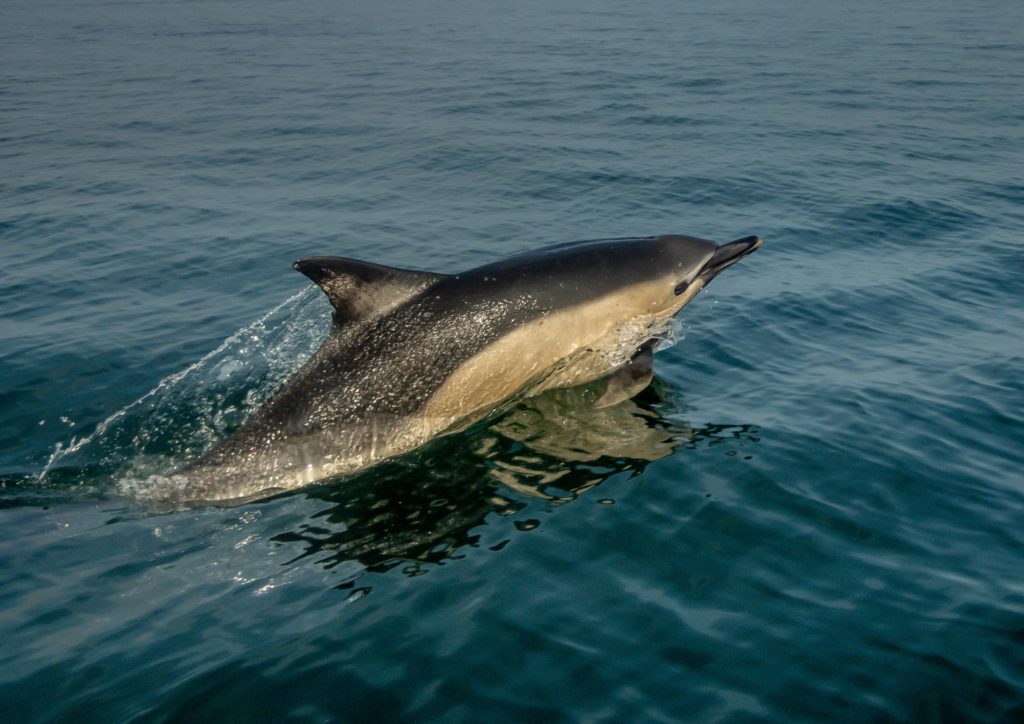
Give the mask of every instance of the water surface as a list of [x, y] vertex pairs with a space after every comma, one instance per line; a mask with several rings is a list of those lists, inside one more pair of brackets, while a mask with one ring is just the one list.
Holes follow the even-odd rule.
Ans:
[[[669, 3], [363, 3], [223, 1], [172, 4], [9, 0], [0, 11], [0, 701], [12, 721], [174, 719], [335, 720], [1012, 720], [1024, 717], [1024, 214], [1023, 7], [1009, 0], [970, 3]], [[635, 400], [595, 412], [591, 388], [554, 392], [357, 476], [237, 508], [155, 514], [118, 494], [125, 474], [181, 464], [229, 432], [314, 350], [328, 323], [328, 305], [289, 265], [298, 256], [333, 254], [450, 273], [519, 251], [570, 240], [682, 232], [725, 241], [759, 233], [767, 246], [723, 275], [683, 311], [683, 339], [656, 356], [656, 383]]]

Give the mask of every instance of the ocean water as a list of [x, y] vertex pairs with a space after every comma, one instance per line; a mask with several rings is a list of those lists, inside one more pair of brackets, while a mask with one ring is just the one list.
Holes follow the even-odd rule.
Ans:
[[[1024, 718], [1024, 6], [1018, 0], [861, 2], [347, 2], [5, 0], [0, 11], [0, 715], [4, 721], [262, 720], [283, 721], [1010, 721]], [[453, 273], [518, 251], [571, 240], [681, 232], [725, 241], [758, 233], [766, 247], [726, 272], [682, 312], [677, 344], [656, 355], [656, 382], [635, 400], [595, 411], [591, 389], [557, 390], [362, 474], [244, 506], [158, 513], [122, 495], [126, 476], [177, 467], [226, 435], [315, 349], [330, 322], [326, 300], [289, 266], [299, 256], [330, 254]]]

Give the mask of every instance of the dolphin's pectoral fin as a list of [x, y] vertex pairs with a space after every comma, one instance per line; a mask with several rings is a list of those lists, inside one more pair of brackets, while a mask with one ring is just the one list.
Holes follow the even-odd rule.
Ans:
[[603, 408], [612, 406], [635, 396], [649, 385], [653, 378], [653, 353], [657, 340], [650, 340], [642, 345], [628, 363], [619, 368], [607, 378], [607, 387], [605, 393], [595, 403], [595, 408]]
[[402, 269], [339, 257], [309, 257], [294, 262], [293, 267], [316, 283], [327, 296], [335, 309], [335, 323], [341, 323], [364, 319], [381, 315], [447, 275]]

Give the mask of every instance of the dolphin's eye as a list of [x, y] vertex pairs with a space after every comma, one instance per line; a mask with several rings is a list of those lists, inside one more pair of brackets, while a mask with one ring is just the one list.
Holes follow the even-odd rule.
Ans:
[[676, 286], [674, 290], [675, 295], [678, 296], [684, 293], [689, 286], [689, 282], [683, 281]]

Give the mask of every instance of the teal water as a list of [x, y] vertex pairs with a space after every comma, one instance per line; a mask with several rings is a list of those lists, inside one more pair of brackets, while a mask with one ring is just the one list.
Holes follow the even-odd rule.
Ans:
[[[895, 2], [538, 3], [90, 2], [8, 0], [0, 11], [0, 703], [4, 721], [107, 720], [482, 721], [1003, 721], [1024, 719], [1024, 6], [1014, 0], [969, 3]], [[759, 233], [766, 247], [725, 273], [683, 311], [679, 343], [656, 355], [656, 383], [635, 400], [595, 412], [590, 389], [556, 391], [358, 476], [235, 508], [157, 514], [125, 499], [124, 479], [179, 466], [228, 433], [314, 350], [328, 323], [327, 303], [289, 267], [296, 257], [327, 253], [450, 273], [518, 251], [575, 239], [686, 232], [723, 241]]]

